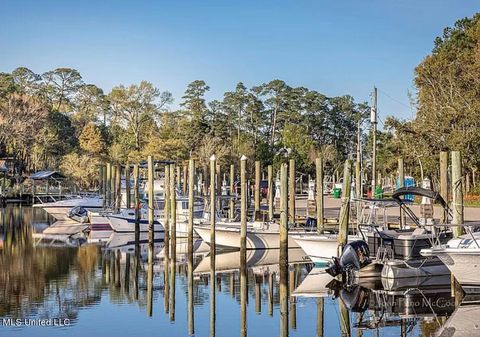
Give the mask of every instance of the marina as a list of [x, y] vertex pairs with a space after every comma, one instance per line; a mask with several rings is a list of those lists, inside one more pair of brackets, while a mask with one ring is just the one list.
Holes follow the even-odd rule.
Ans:
[[158, 336], [201, 337], [331, 337], [421, 337], [480, 336], [480, 122], [480, 7], [476, 1], [431, 0], [373, 1], [161, 1], [16, 1], [2, 1], [0, 13], [0, 134], [0, 335], [9, 337]]

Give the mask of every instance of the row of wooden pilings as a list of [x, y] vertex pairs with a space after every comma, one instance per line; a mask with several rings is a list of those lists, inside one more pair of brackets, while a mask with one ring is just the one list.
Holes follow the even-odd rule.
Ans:
[[[291, 160], [280, 165], [280, 255], [279, 261], [280, 273], [280, 329], [282, 337], [288, 335], [288, 298], [289, 294], [288, 261], [288, 231], [289, 223], [295, 222], [295, 162]], [[179, 185], [179, 171], [174, 164], [165, 166], [165, 214], [164, 218], [166, 258], [170, 266], [170, 271], [166, 270], [166, 277], [169, 277], [169, 303], [166, 308], [170, 313], [170, 318], [174, 319], [174, 302], [176, 251], [176, 198], [175, 187]], [[241, 225], [240, 276], [241, 336], [246, 336], [247, 274], [246, 262], [247, 236], [247, 192], [246, 169], [247, 158], [243, 155], [240, 161], [240, 217]], [[215, 267], [216, 254], [215, 237], [215, 215], [218, 168], [214, 155], [210, 159], [210, 220], [211, 224], [210, 269], [210, 335], [215, 336], [215, 290], [216, 286]], [[195, 176], [195, 162], [190, 160], [188, 166], [188, 195], [189, 199], [188, 236], [188, 319], [189, 333], [194, 334], [193, 297], [193, 211]], [[459, 152], [454, 151], [451, 156], [452, 160], [452, 192], [453, 224], [463, 224], [463, 207], [461, 157]], [[350, 191], [352, 164], [348, 159], [344, 167], [344, 184], [342, 190], [342, 204], [339, 220], [339, 239], [340, 247], [346, 244], [347, 240], [350, 215]], [[153, 157], [148, 157], [148, 202], [149, 240], [148, 269], [147, 278], [153, 280], [154, 202], [154, 166]], [[115, 208], [120, 208], [120, 167], [107, 164], [101, 172], [101, 176], [106, 178], [101, 186], [107, 204], [114, 203]], [[317, 228], [320, 233], [324, 227], [323, 178], [323, 163], [321, 158], [316, 158], [316, 203]], [[440, 155], [440, 193], [447, 201], [448, 173], [448, 154], [443, 151]], [[273, 166], [268, 166], [268, 191], [267, 200], [269, 221], [274, 219], [273, 184]], [[255, 168], [254, 214], [260, 210], [260, 163], [256, 161]], [[136, 163], [133, 168], [135, 200], [134, 205], [138, 220], [139, 190], [139, 168]], [[342, 331], [345, 335], [350, 331], [348, 313], [339, 300]], [[355, 165], [355, 188], [357, 195], [361, 195], [360, 167], [358, 161]], [[130, 169], [128, 165], [125, 171], [127, 206], [131, 206], [130, 197]], [[400, 187], [403, 187], [404, 175], [403, 158], [398, 161], [398, 172]], [[234, 192], [234, 165], [230, 165], [230, 193]], [[235, 203], [231, 198], [229, 214], [233, 218], [235, 214]], [[153, 293], [152, 282], [149, 282], [148, 293]], [[151, 315], [152, 296], [147, 306]], [[400, 221], [405, 221], [402, 213]], [[184, 190], [186, 178], [184, 174]]]
[[[295, 160], [280, 165], [280, 256], [279, 260], [280, 272], [280, 331], [282, 336], [288, 336], [289, 310], [288, 306], [289, 288], [288, 253], [288, 233], [289, 223], [295, 222]], [[168, 304], [164, 309], [170, 313], [170, 319], [174, 320], [175, 292], [176, 238], [176, 197], [175, 188], [178, 184], [179, 171], [174, 164], [165, 165], [165, 207], [164, 211], [165, 243], [165, 267], [165, 278], [169, 279]], [[241, 336], [247, 336], [246, 320], [247, 298], [247, 272], [246, 261], [247, 239], [247, 187], [246, 172], [247, 158], [243, 155], [240, 159], [240, 215], [241, 227], [240, 276]], [[210, 160], [210, 221], [211, 229], [210, 262], [210, 335], [215, 337], [215, 321], [216, 317], [215, 304], [215, 290], [217, 281], [215, 275], [216, 250], [215, 239], [215, 215], [218, 168], [215, 155]], [[193, 215], [195, 172], [195, 162], [189, 159], [188, 170], [188, 254], [187, 258], [188, 278], [188, 320], [189, 334], [194, 334], [193, 295]], [[147, 314], [152, 315], [153, 273], [154, 213], [154, 162], [152, 157], [148, 157], [147, 168], [149, 241], [147, 279]], [[121, 166], [108, 164], [101, 169], [101, 188], [106, 204], [113, 205], [115, 209], [120, 209], [120, 182]], [[343, 201], [340, 222], [343, 234], [338, 237], [342, 245], [347, 241], [349, 212], [351, 161], [347, 160], [345, 164], [344, 177], [346, 185], [343, 189]], [[324, 218], [324, 209], [323, 162], [321, 158], [316, 159], [316, 199], [317, 227], [319, 232], [323, 232]], [[136, 242], [139, 235], [139, 167], [136, 163], [133, 167], [134, 189], [134, 205], [136, 217]], [[273, 169], [271, 165], [267, 167], [268, 181], [268, 220], [274, 220], [273, 179]], [[260, 181], [261, 169], [260, 162], [255, 161], [254, 215], [260, 211]], [[130, 195], [130, 165], [125, 167], [126, 197], [126, 205], [131, 208]], [[230, 193], [233, 194], [235, 173], [234, 165], [230, 165]], [[230, 218], [235, 217], [235, 205], [233, 197], [230, 201]], [[343, 321], [347, 323], [348, 313], [345, 308], [341, 308]], [[343, 324], [343, 331], [349, 331], [349, 325]], [[321, 316], [323, 320], [323, 299], [321, 305]]]

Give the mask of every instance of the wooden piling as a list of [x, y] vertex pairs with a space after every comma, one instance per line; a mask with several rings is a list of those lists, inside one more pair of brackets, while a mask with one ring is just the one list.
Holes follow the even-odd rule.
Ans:
[[181, 184], [182, 188], [183, 195], [185, 195], [187, 194], [188, 180], [188, 166], [184, 165], [183, 166], [183, 173], [182, 186]]
[[122, 167], [121, 165], [117, 165], [116, 167], [115, 192], [115, 208], [117, 212], [119, 212], [121, 207], [122, 198], [121, 193], [121, 179]]
[[[405, 186], [404, 183], [405, 179], [404, 168], [404, 162], [403, 158], [399, 158], [398, 161], [398, 171], [399, 187], [401, 188]], [[400, 227], [403, 228], [405, 227], [406, 223], [406, 219], [405, 214], [402, 208], [400, 208]]]
[[[171, 164], [170, 167], [170, 226], [170, 245], [171, 247], [170, 256], [174, 265], [176, 264], [176, 217], [177, 206], [176, 197], [176, 183], [178, 183], [178, 179], [176, 179], [175, 172], [176, 172], [175, 168], [175, 164]], [[176, 173], [179, 173], [178, 169]]]
[[321, 298], [317, 298], [317, 322], [316, 333], [316, 337], [323, 337], [324, 335], [324, 299], [320, 297]]
[[234, 181], [235, 179], [234, 164], [230, 164], [230, 189], [229, 193], [230, 197], [229, 204], [229, 218], [234, 220], [235, 216], [235, 202], [234, 197], [236, 194], [235, 187], [235, 183]]
[[108, 163], [106, 165], [106, 186], [105, 190], [106, 198], [106, 206], [110, 207], [111, 205], [111, 173], [112, 173], [111, 169], [111, 165], [112, 164]]
[[194, 201], [194, 190], [195, 168], [195, 163], [193, 159], [189, 159], [188, 172], [188, 226], [188, 250], [190, 255], [190, 249], [193, 254], [193, 235]]
[[148, 223], [149, 241], [151, 241], [153, 246], [154, 236], [154, 165], [152, 156], [148, 156]]
[[[169, 299], [169, 318], [171, 322], [175, 321], [175, 316], [176, 294], [176, 250], [174, 244], [176, 245], [175, 241], [176, 240], [172, 239], [171, 243], [172, 247], [170, 266], [170, 283], [169, 288], [170, 292]], [[172, 238], [175, 238], [173, 234], [175, 231], [172, 226]], [[172, 224], [173, 226], [173, 221]]]
[[340, 318], [340, 324], [341, 336], [344, 337], [350, 337], [351, 335], [350, 321], [349, 312], [347, 308], [342, 300], [341, 300], [337, 302], [339, 303]]
[[[291, 329], [296, 330], [297, 326], [296, 313], [296, 297], [292, 296], [291, 298], [290, 296], [290, 311], [289, 309], [290, 317], [290, 325]], [[296, 269], [291, 269], [293, 270], [289, 270], [289, 289], [290, 295], [294, 291], [296, 287], [296, 281], [295, 283], [296, 277], [295, 276]]]
[[295, 165], [295, 160], [290, 158], [289, 163], [289, 182], [288, 187], [289, 203], [288, 207], [289, 215], [289, 221], [293, 224], [295, 223], [296, 219], [295, 201], [296, 197], [296, 193], [295, 186], [296, 188], [295, 173], [296, 168]]
[[111, 205], [114, 210], [115, 210], [116, 206], [116, 183], [117, 167], [116, 165], [112, 165], [111, 167], [112, 173], [110, 186], [111, 190]]
[[127, 161], [125, 168], [125, 190], [126, 198], [125, 202], [126, 204], [126, 208], [129, 209], [131, 208], [131, 195], [130, 176], [131, 170], [130, 165]]
[[140, 229], [139, 230], [140, 216], [140, 212], [139, 208], [140, 206], [139, 185], [139, 166], [136, 162], [136, 164], [134, 164], [133, 176], [134, 174], [134, 198], [135, 220], [135, 241], [138, 242]]
[[240, 161], [240, 173], [241, 195], [241, 240], [240, 244], [241, 250], [242, 255], [246, 249], [247, 224], [247, 206], [246, 193], [247, 195], [246, 187], [247, 189], [246, 182], [246, 165], [247, 157], [243, 155]]
[[165, 250], [166, 258], [170, 258], [170, 165], [166, 165], [164, 169], [164, 232]]
[[[462, 167], [462, 160], [460, 151], [451, 151], [452, 177], [452, 209], [453, 215], [452, 224], [457, 225], [463, 224], [464, 220], [463, 190]], [[459, 237], [462, 233], [462, 227], [453, 227], [453, 233], [454, 237]]]
[[254, 289], [255, 301], [255, 312], [259, 314], [261, 313], [261, 280], [259, 280], [259, 276], [255, 275], [254, 274], [255, 291]]
[[128, 294], [129, 290], [130, 282], [130, 253], [126, 253], [125, 267], [124, 282], [124, 288], [126, 293]]
[[[188, 290], [187, 307], [188, 334], [191, 336], [195, 334], [194, 323], [194, 289], [193, 266], [193, 241], [192, 244], [189, 244], [187, 259], [187, 286]], [[193, 195], [193, 186], [192, 179], [194, 172], [189, 177], [189, 191], [188, 193]], [[192, 173], [191, 169], [194, 164], [192, 165], [193, 160], [189, 160], [189, 173]]]
[[[355, 197], [360, 200], [363, 196], [362, 189], [362, 180], [360, 162], [357, 160], [355, 163], [355, 192], [356, 196]], [[356, 218], [357, 224], [359, 224], [361, 216], [361, 204], [358, 200], [356, 203]]]
[[[448, 152], [444, 151], [443, 150], [440, 154], [440, 194], [443, 199], [448, 203]], [[447, 211], [444, 211], [442, 222], [446, 223], [448, 219], [448, 215]]]
[[316, 207], [317, 227], [317, 231], [319, 234], [323, 233], [324, 227], [324, 187], [323, 182], [324, 178], [323, 167], [323, 158], [319, 156], [316, 160]]
[[343, 183], [342, 190], [342, 204], [340, 212], [340, 225], [338, 239], [339, 244], [341, 249], [347, 244], [348, 238], [348, 230], [350, 214], [350, 204], [351, 182], [351, 169], [352, 167], [351, 160], [346, 159], [344, 167]]
[[285, 163], [281, 164], [280, 179], [281, 186], [280, 187], [280, 231], [279, 235], [280, 239], [280, 243], [279, 245], [280, 249], [279, 256], [280, 254], [279, 262], [281, 266], [288, 266], [288, 215], [289, 211], [288, 206], [288, 176], [287, 178], [288, 165]]
[[[247, 269], [245, 249], [242, 249], [240, 256], [240, 337], [247, 337], [247, 313], [248, 291], [248, 284]], [[241, 161], [245, 163], [245, 160]], [[244, 186], [244, 184], [241, 185]]]
[[269, 221], [273, 221], [274, 217], [274, 192], [273, 173], [273, 169], [272, 165], [268, 165], [267, 171], [268, 171], [267, 177], [268, 181], [268, 219]]
[[261, 170], [260, 161], [255, 161], [255, 181], [254, 200], [254, 204], [255, 216], [257, 216], [257, 214], [260, 210], [260, 190]]
[[215, 242], [216, 244], [215, 235], [216, 211], [216, 197], [215, 199], [216, 193], [216, 158], [214, 154], [210, 158], [210, 216], [211, 232], [210, 230], [211, 238], [210, 247], [211, 253], [215, 254]]
[[269, 271], [268, 278], [268, 314], [269, 316], [273, 316], [273, 310], [274, 304], [273, 306], [274, 298], [274, 282], [273, 280], [274, 276], [272, 271]]
[[[154, 246], [153, 235], [149, 237], [148, 248], [148, 256], [147, 279], [147, 316], [152, 318], [153, 312], [153, 269], [154, 265], [153, 261], [154, 251]], [[153, 165], [153, 159], [152, 161], [152, 167]], [[153, 173], [153, 166], [152, 171]], [[149, 198], [150, 201], [150, 194]], [[153, 221], [152, 224], [153, 227]], [[150, 159], [149, 162], [150, 164]], [[150, 174], [150, 169], [149, 172]], [[153, 174], [152, 177], [153, 179]], [[149, 192], [150, 193], [150, 189]]]

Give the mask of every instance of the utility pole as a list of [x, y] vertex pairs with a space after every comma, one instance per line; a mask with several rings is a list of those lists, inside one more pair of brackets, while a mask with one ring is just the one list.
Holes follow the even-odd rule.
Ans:
[[374, 85], [374, 88], [372, 100], [373, 102], [371, 110], [372, 135], [373, 136], [372, 143], [372, 197], [374, 196], [376, 183], [376, 145], [377, 123], [377, 89]]

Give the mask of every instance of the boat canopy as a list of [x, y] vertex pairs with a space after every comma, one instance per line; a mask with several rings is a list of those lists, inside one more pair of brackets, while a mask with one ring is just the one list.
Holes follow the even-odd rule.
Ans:
[[394, 199], [400, 203], [404, 202], [399, 197], [406, 195], [415, 195], [429, 198], [440, 204], [444, 208], [448, 209], [448, 205], [438, 192], [423, 188], [419, 187], [402, 187], [394, 191], [392, 195], [392, 199]]

